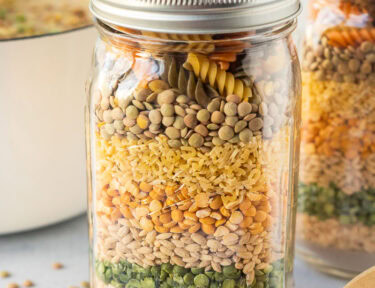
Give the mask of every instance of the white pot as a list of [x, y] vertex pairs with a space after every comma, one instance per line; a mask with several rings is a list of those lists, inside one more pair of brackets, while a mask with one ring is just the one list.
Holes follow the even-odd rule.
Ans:
[[91, 54], [97, 34], [93, 26], [57, 34], [14, 40], [0, 41], [0, 234], [17, 232], [47, 225], [64, 220], [84, 212], [86, 208], [86, 187], [84, 129], [85, 82], [88, 75], [91, 59]]

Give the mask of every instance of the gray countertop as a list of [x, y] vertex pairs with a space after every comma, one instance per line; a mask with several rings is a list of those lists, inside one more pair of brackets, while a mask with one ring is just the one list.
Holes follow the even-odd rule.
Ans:
[[[35, 287], [46, 288], [67, 288], [71, 286], [78, 286], [83, 281], [88, 281], [89, 276], [88, 267], [88, 245], [86, 217], [82, 216], [70, 221], [50, 227], [30, 232], [23, 233], [0, 237], [0, 271], [5, 270], [11, 273], [12, 277], [5, 279], [0, 279], [0, 288], [6, 288], [8, 283], [15, 282], [20, 284], [27, 279], [31, 280], [35, 283]], [[317, 272], [297, 258], [295, 269], [295, 276], [296, 288], [341, 288], [345, 285], [345, 281], [328, 276]], [[51, 269], [54, 262], [60, 262], [64, 264], [64, 268], [60, 270]]]

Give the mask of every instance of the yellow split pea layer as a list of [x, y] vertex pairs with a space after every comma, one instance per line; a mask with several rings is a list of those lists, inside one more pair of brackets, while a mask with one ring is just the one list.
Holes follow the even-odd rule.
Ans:
[[207, 234], [214, 234], [215, 228], [230, 222], [251, 230], [255, 234], [267, 230], [271, 225], [271, 218], [284, 213], [285, 199], [279, 199], [287, 194], [288, 171], [285, 166], [288, 162], [283, 158], [287, 157], [288, 140], [263, 143], [260, 136], [254, 139], [250, 144], [226, 145], [214, 147], [211, 151], [206, 153], [192, 147], [170, 148], [165, 137], [160, 137], [155, 140], [147, 140], [132, 141], [114, 136], [108, 141], [97, 135], [96, 151], [97, 171], [97, 214], [106, 215], [114, 221], [121, 217], [135, 220], [135, 226], [140, 226], [147, 230], [156, 228], [161, 234], [166, 229], [172, 229], [172, 232], [180, 233], [188, 229], [193, 233], [200, 229]]
[[226, 209], [223, 205], [220, 195], [209, 196], [205, 193], [199, 193], [193, 198], [188, 197], [186, 187], [176, 186], [151, 185], [144, 182], [138, 184], [130, 180], [127, 184], [125, 188], [132, 192], [127, 192], [120, 194], [118, 190], [112, 188], [110, 184], [105, 185], [104, 189], [98, 191], [97, 212], [98, 216], [106, 216], [114, 221], [122, 217], [128, 219], [132, 226], [142, 229], [148, 232], [155, 230], [159, 233], [180, 233], [187, 232], [194, 233], [201, 230], [208, 235], [214, 234], [217, 228], [224, 225], [231, 227], [237, 225], [242, 229], [250, 230], [251, 234], [255, 235], [267, 230], [271, 227], [272, 219], [270, 214], [272, 208], [269, 200], [265, 195], [259, 194], [254, 194], [251, 199], [246, 196], [244, 200], [238, 205], [231, 209]]
[[300, 179], [304, 184], [317, 183], [323, 187], [329, 186], [332, 182], [343, 191], [350, 195], [362, 189], [367, 189], [374, 186], [375, 164], [375, 84], [369, 79], [358, 84], [345, 82], [323, 81], [318, 80], [315, 73], [305, 72], [303, 76], [303, 97], [301, 163]]
[[343, 158], [350, 160], [357, 158], [364, 159], [375, 151], [375, 82], [370, 80], [361, 82], [360, 84], [330, 81], [323, 81], [317, 80], [314, 73], [303, 73], [303, 80], [302, 147], [302, 153], [323, 155], [328, 157], [332, 156], [337, 152], [341, 154]]

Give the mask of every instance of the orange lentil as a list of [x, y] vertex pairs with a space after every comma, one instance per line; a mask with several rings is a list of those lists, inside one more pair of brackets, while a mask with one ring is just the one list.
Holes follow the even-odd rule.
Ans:
[[174, 221], [178, 222], [182, 221], [184, 217], [183, 216], [183, 212], [180, 210], [175, 210], [171, 212], [171, 216], [173, 220]]
[[56, 270], [62, 269], [64, 267], [62, 263], [58, 262], [56, 262], [52, 264], [52, 268]]
[[160, 233], [166, 233], [170, 230], [168, 228], [161, 226], [155, 226], [155, 230]]
[[162, 213], [164, 214], [160, 215], [159, 219], [161, 223], [166, 224], [170, 222], [172, 220], [171, 215], [168, 211], [167, 213]]
[[154, 190], [152, 190], [149, 195], [151, 195], [149, 196], [153, 199], [159, 200], [163, 200], [164, 197], [162, 197], [164, 196], [158, 193]]
[[178, 204], [178, 207], [179, 209], [185, 211], [183, 210], [188, 210], [191, 206], [192, 205], [192, 201], [190, 200], [186, 200]]
[[250, 227], [250, 226], [253, 222], [253, 218], [251, 217], [244, 217], [243, 221], [241, 222], [239, 226], [243, 229], [245, 229], [249, 227]]
[[195, 202], [193, 203], [192, 204], [189, 208], [188, 211], [194, 213], [199, 209], [196, 204]]
[[128, 208], [130, 207], [125, 206], [123, 207], [122, 208], [121, 206], [120, 211], [125, 218], [129, 219], [133, 219], [134, 217], [130, 209]]
[[208, 224], [210, 225], [215, 224], [216, 220], [210, 217], [207, 217], [199, 219], [199, 223], [200, 222], [203, 224]]
[[190, 228], [192, 226], [188, 225], [187, 225], [181, 222], [179, 222], [178, 225], [182, 230], [186, 230]]
[[156, 215], [151, 215], [151, 218], [154, 224], [158, 226], [162, 226], [164, 224], [162, 223], [161, 223], [158, 216]]
[[268, 215], [264, 211], [258, 210], [256, 213], [255, 217], [254, 218], [255, 221], [258, 222], [262, 222], [266, 219]]
[[35, 285], [34, 284], [31, 280], [27, 280], [23, 282], [23, 286], [27, 287], [31, 287]]
[[253, 206], [251, 206], [251, 207], [244, 211], [240, 210], [244, 213], [244, 216], [254, 217], [256, 214], [256, 208]]
[[194, 226], [190, 227], [188, 231], [190, 232], [188, 233], [195, 233], [201, 228], [201, 224], [199, 223], [195, 224]]
[[215, 196], [213, 200], [211, 201], [210, 205], [209, 205], [211, 209], [216, 210], [220, 208], [223, 204], [222, 200], [220, 196]]
[[175, 193], [175, 189], [176, 190], [174, 186], [166, 186], [165, 190], [166, 194], [166, 195], [171, 196]]
[[122, 214], [120, 210], [118, 209], [114, 209], [111, 214], [111, 219], [113, 222], [119, 219], [120, 217], [121, 219]]
[[220, 213], [225, 217], [229, 217], [230, 215], [229, 211], [223, 206], [220, 208]]
[[175, 226], [176, 226], [177, 222], [173, 221], [170, 221], [170, 222], [163, 225], [163, 226], [167, 228], [171, 228]]
[[139, 186], [140, 189], [145, 192], [151, 192], [153, 187], [152, 185], [145, 182], [141, 182]]
[[194, 198], [196, 206], [200, 208], [204, 208], [208, 206], [209, 197], [208, 196], [206, 193], [201, 193], [197, 194]]
[[219, 219], [221, 220], [217, 220], [215, 223], [215, 227], [218, 227], [226, 223], [226, 219]]
[[201, 227], [202, 231], [208, 235], [210, 235], [214, 234], [215, 230], [214, 226], [212, 225], [201, 223]]
[[172, 233], [182, 233], [184, 230], [177, 226], [173, 227], [170, 229], [171, 234]]
[[185, 211], [184, 213], [184, 217], [187, 219], [189, 219], [196, 222], [198, 221], [198, 217], [195, 215], [196, 214], [188, 211]]

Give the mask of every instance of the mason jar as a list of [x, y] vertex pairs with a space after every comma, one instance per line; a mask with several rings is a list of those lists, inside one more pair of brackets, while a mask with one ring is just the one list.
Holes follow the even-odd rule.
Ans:
[[350, 277], [374, 265], [375, 261], [375, 97], [375, 41], [375, 2], [363, 0], [349, 1], [316, 0], [311, 2], [310, 13], [310, 24], [306, 32], [303, 59], [302, 135], [300, 171], [298, 231], [298, 251], [309, 261], [324, 271], [338, 275]]
[[299, 65], [291, 34], [295, 27], [300, 5], [298, 0], [263, 1], [146, 1], [92, 0], [91, 7], [100, 35], [96, 47], [92, 74], [88, 84], [87, 125], [87, 142], [89, 175], [90, 229], [92, 249], [92, 287], [161, 288], [173, 287], [274, 288], [292, 287], [292, 278], [296, 200], [299, 129], [300, 121], [300, 74]]

